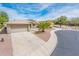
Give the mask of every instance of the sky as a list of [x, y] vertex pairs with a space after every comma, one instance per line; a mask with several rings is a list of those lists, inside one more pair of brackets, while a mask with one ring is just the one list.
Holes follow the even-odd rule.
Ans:
[[25, 20], [29, 19], [40, 20], [49, 20], [54, 19], [61, 16], [65, 16], [69, 18], [75, 17], [79, 17], [79, 4], [77, 3], [1, 3], [0, 6], [0, 11], [3, 11], [7, 13], [9, 17], [9, 20]]

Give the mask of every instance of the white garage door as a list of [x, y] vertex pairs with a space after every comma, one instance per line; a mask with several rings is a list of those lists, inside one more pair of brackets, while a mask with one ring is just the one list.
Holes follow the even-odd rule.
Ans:
[[10, 31], [11, 33], [18, 32], [22, 32], [27, 31], [27, 25], [11, 25], [10, 27]]

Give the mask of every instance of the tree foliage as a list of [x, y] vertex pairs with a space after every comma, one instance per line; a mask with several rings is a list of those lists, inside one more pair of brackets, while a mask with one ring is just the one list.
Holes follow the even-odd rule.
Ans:
[[58, 19], [57, 17], [56, 24], [59, 24], [61, 28], [61, 24], [62, 25], [66, 24], [67, 20], [67, 17], [65, 16], [60, 16]]
[[4, 26], [2, 25], [6, 24], [4, 23], [8, 21], [8, 17], [7, 13], [6, 13], [2, 11], [0, 11], [0, 28]]
[[38, 27], [43, 33], [45, 29], [50, 27], [50, 24], [47, 22], [40, 22], [38, 25]]
[[73, 24], [79, 24], [79, 18], [72, 18], [71, 21]]
[[50, 26], [51, 29], [54, 25], [54, 24], [53, 20], [47, 20], [47, 22]]

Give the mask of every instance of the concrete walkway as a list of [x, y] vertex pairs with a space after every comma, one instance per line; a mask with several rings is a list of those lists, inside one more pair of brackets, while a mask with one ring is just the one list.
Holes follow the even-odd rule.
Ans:
[[46, 56], [50, 55], [51, 55], [51, 54], [55, 48], [57, 43], [57, 38], [54, 32], [55, 31], [51, 31], [51, 35], [50, 39], [46, 42], [37, 37], [33, 34], [29, 32], [25, 32], [13, 33], [11, 35], [12, 42], [13, 50], [13, 55], [16, 56], [44, 56], [48, 55]]

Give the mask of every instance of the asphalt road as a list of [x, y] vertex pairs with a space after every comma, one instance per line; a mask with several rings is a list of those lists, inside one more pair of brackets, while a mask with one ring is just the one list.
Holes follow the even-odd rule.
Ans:
[[67, 30], [58, 30], [60, 31], [56, 31], [56, 34], [58, 39], [58, 43], [55, 50], [54, 51], [51, 55], [52, 56], [79, 56], [79, 31], [75, 31]]

